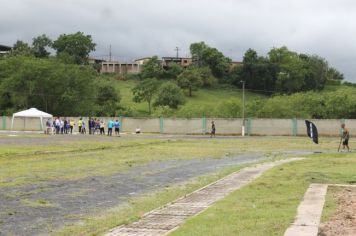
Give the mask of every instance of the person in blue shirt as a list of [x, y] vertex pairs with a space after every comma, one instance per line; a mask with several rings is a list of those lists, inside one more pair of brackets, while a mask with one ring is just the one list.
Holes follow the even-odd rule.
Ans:
[[108, 134], [106, 135], [111, 136], [112, 136], [112, 130], [114, 123], [111, 119], [110, 119], [108, 123]]
[[120, 136], [120, 123], [117, 119], [114, 123], [115, 131], [115, 135]]

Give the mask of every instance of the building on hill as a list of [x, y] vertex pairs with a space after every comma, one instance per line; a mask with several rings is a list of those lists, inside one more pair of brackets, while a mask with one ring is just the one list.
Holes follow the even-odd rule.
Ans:
[[[143, 57], [145, 58], [140, 58], [135, 60], [132, 62], [124, 62], [124, 63], [116, 61], [101, 61], [101, 67], [100, 72], [103, 73], [115, 73], [120, 74], [135, 73], [139, 73], [141, 72], [144, 65], [147, 61], [151, 59], [151, 57]], [[162, 57], [161, 62], [162, 68], [166, 69], [173, 63], [177, 64], [183, 67], [187, 67], [193, 64], [193, 59], [188, 57]], [[231, 61], [231, 68], [242, 65], [242, 62], [233, 61], [232, 63]]]
[[171, 64], [174, 63], [179, 65], [183, 67], [186, 67], [192, 64], [193, 62], [192, 58], [173, 57], [172, 57], [162, 57], [162, 65], [165, 69], [166, 68]]
[[243, 64], [243, 62], [235, 61], [231, 61], [230, 65], [230, 69], [233, 69], [235, 67], [244, 65]]
[[0, 45], [0, 56], [4, 56], [8, 54], [9, 54], [12, 48], [12, 47], [4, 45]]
[[122, 63], [117, 61], [103, 61], [105, 62], [101, 62], [101, 68], [100, 72], [103, 73], [108, 73], [125, 74], [132, 73], [132, 74], [136, 73], [140, 73], [142, 69], [142, 64], [140, 64], [136, 62], [126, 62]]
[[147, 62], [147, 61], [151, 59], [151, 57], [143, 57], [145, 58], [140, 58], [135, 60], [134, 62], [135, 62], [140, 65], [142, 65]]
[[93, 66], [93, 67], [96, 71], [100, 73], [101, 69], [101, 63], [106, 61], [104, 59], [100, 59], [92, 57], [89, 57], [88, 59], [88, 63]]
[[93, 58], [95, 57], [89, 57], [88, 59], [88, 63], [91, 64], [102, 64], [100, 63], [107, 61], [103, 59]]

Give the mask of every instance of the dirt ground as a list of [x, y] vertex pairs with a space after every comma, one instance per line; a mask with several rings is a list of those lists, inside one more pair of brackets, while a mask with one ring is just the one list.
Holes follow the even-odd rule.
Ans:
[[356, 236], [356, 187], [347, 187], [344, 188], [336, 194], [337, 209], [335, 215], [327, 222], [323, 223], [320, 227], [318, 236], [334, 236], [338, 235], [349, 236]]

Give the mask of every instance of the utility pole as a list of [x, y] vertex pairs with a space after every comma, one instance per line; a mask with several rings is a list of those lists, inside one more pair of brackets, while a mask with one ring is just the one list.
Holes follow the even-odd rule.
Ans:
[[176, 54], [176, 58], [179, 58], [179, 49], [180, 51], [179, 47], [177, 47], [175, 48]]
[[110, 44], [109, 51], [109, 60], [111, 63], [112, 59], [112, 55], [111, 46]]
[[242, 125], [242, 136], [245, 136], [245, 81], [241, 81], [243, 80], [239, 81], [242, 83], [242, 98], [243, 102], [242, 113], [242, 120], [243, 118]]

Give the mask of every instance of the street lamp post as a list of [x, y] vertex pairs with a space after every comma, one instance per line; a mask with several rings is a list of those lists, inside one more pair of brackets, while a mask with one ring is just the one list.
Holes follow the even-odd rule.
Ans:
[[242, 83], [242, 98], [243, 102], [242, 109], [242, 120], [243, 118], [242, 125], [242, 136], [245, 136], [245, 81], [241, 81], [243, 80], [239, 81]]

